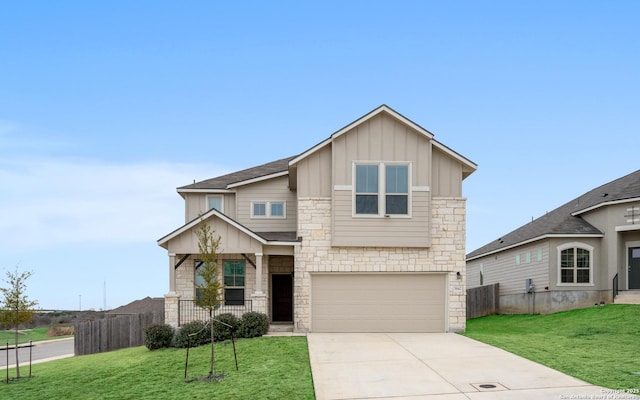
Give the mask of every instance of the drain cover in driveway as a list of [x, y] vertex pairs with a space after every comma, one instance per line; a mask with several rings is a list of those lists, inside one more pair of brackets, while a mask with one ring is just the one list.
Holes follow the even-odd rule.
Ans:
[[480, 391], [502, 391], [507, 390], [509, 389], [500, 384], [495, 382], [484, 382], [482, 383], [472, 383], [471, 385], [475, 388]]

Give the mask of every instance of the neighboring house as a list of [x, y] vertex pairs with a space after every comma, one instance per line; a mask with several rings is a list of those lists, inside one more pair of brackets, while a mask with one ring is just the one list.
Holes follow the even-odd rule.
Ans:
[[468, 254], [467, 259], [467, 286], [471, 288], [483, 285], [499, 283], [500, 313], [525, 313], [530, 312], [547, 313], [613, 302], [618, 289], [622, 291], [640, 289], [640, 170], [590, 191], [535, 220]]
[[224, 304], [218, 312], [242, 312], [250, 310], [266, 313], [271, 321], [292, 324], [296, 332], [382, 332], [399, 331], [434, 332], [461, 331], [465, 329], [465, 231], [466, 199], [462, 197], [462, 181], [478, 168], [474, 163], [433, 139], [433, 134], [387, 106], [382, 105], [338, 131], [317, 145], [296, 156], [181, 187], [176, 190], [185, 200], [185, 224], [157, 241], [169, 254], [169, 292], [165, 297], [166, 322], [176, 326], [195, 318], [194, 303], [198, 252], [196, 230], [201, 221], [210, 225], [221, 238], [220, 270], [225, 287]]

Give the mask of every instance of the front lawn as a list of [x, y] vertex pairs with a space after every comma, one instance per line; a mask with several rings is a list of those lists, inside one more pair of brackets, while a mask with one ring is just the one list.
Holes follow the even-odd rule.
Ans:
[[614, 389], [640, 389], [640, 305], [617, 305], [613, 304], [546, 315], [501, 315], [478, 318], [467, 321], [467, 329], [465, 336], [490, 344], [596, 385]]
[[[186, 349], [165, 349], [150, 351], [144, 346], [94, 355], [75, 357], [33, 365], [34, 378], [13, 381], [8, 385], [1, 383], [0, 389], [3, 398], [66, 399], [197, 399], [314, 399], [314, 393], [306, 337], [261, 337], [250, 339], [240, 339], [236, 343], [240, 371], [236, 372], [231, 342], [216, 344], [216, 374], [224, 373], [226, 377], [218, 382], [185, 382], [184, 373]], [[209, 369], [210, 345], [204, 345], [190, 350], [188, 379], [207, 376]], [[21, 367], [21, 375], [29, 369]]]
[[[19, 330], [19, 343], [22, 344], [31, 341], [35, 342], [40, 341], [71, 337], [74, 335], [48, 336], [53, 332], [51, 328], [45, 327], [39, 328]], [[0, 346], [4, 347], [8, 341], [10, 346], [15, 344], [15, 330], [0, 330]]]

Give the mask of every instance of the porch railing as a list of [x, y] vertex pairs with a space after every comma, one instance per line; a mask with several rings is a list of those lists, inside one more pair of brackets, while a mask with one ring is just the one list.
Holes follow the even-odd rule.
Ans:
[[[178, 315], [178, 326], [181, 326], [186, 323], [198, 320], [205, 321], [209, 319], [209, 314], [207, 310], [196, 305], [195, 300], [179, 300]], [[218, 309], [214, 311], [214, 317], [225, 313], [229, 313], [239, 318], [241, 318], [244, 313], [252, 311], [252, 300], [244, 300], [244, 305], [226, 305], [222, 304]]]
[[615, 302], [615, 299], [618, 294], [618, 288], [619, 290], [618, 283], [618, 275], [617, 272], [613, 279], [613, 293], [612, 302]]

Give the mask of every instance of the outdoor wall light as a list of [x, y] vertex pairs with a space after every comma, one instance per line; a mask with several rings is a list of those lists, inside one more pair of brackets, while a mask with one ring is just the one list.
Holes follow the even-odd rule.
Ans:
[[461, 280], [461, 274], [458, 270], [458, 272], [456, 272], [456, 278], [459, 280]]

